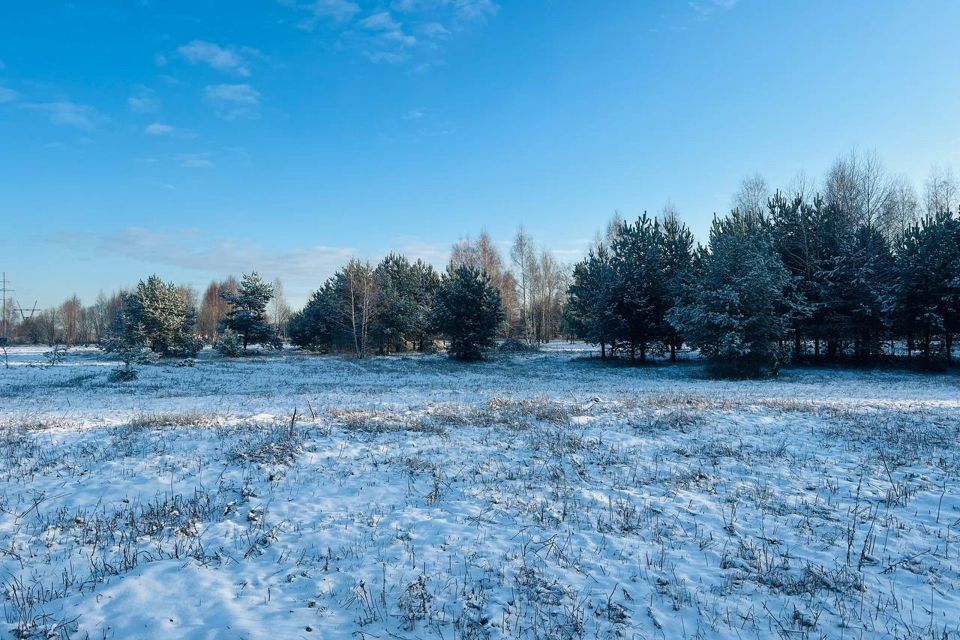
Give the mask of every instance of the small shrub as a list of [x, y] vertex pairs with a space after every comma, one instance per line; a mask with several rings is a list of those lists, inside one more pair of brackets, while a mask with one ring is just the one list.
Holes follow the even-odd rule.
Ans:
[[61, 344], [56, 344], [52, 346], [51, 350], [45, 353], [44, 356], [47, 362], [47, 366], [52, 367], [63, 363], [66, 358], [68, 350], [68, 347]]
[[241, 337], [237, 333], [230, 329], [226, 329], [217, 342], [215, 346], [216, 351], [225, 357], [241, 357], [244, 353], [244, 349]]
[[137, 371], [130, 363], [127, 363], [111, 371], [108, 377], [108, 382], [119, 383], [133, 381], [137, 379], [139, 375]]

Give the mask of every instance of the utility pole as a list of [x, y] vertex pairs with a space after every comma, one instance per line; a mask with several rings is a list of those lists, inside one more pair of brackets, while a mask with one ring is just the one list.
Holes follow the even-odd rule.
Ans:
[[2, 295], [2, 316], [0, 316], [0, 323], [3, 323], [0, 327], [0, 344], [6, 345], [9, 337], [8, 332], [7, 303], [7, 295], [8, 291], [12, 293], [15, 290], [7, 288], [7, 282], [5, 272], [2, 272], [2, 280], [0, 280], [0, 295]]

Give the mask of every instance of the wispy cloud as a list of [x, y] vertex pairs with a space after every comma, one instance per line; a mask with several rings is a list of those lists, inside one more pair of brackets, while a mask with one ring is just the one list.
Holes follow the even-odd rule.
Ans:
[[107, 252], [112, 255], [120, 255], [155, 265], [165, 265], [217, 274], [249, 272], [256, 270], [272, 278], [277, 276], [288, 283], [316, 287], [340, 266], [357, 253], [354, 248], [313, 245], [280, 252], [240, 238], [212, 238], [194, 229], [156, 230], [140, 227], [130, 227], [98, 237], [91, 245], [98, 251]]
[[363, 19], [359, 22], [360, 26], [365, 29], [375, 31], [392, 31], [399, 30], [401, 26], [398, 22], [396, 22], [388, 11], [382, 11], [371, 15]]
[[127, 99], [128, 107], [135, 112], [144, 113], [150, 113], [158, 110], [160, 106], [160, 102], [155, 91], [147, 87], [138, 86], [134, 94]]
[[19, 93], [11, 89], [1, 86], [0, 87], [0, 103], [9, 102], [13, 102], [19, 98]]
[[214, 69], [220, 71], [233, 73], [242, 76], [250, 76], [249, 58], [261, 57], [261, 53], [256, 49], [249, 47], [236, 48], [230, 47], [223, 47], [215, 43], [199, 40], [195, 40], [178, 48], [177, 53], [187, 61], [193, 64], [205, 64]]
[[464, 23], [481, 21], [494, 17], [498, 11], [499, 7], [493, 0], [393, 0], [390, 7], [399, 12], [406, 13], [445, 12], [451, 15], [454, 20], [459, 23]]
[[155, 122], [145, 127], [144, 132], [150, 135], [159, 136], [168, 135], [174, 133], [175, 129], [173, 126], [159, 122]]
[[339, 32], [341, 42], [337, 45], [343, 50], [357, 52], [373, 62], [398, 64], [410, 61], [416, 62], [419, 69], [437, 66], [421, 59], [427, 56], [437, 58], [440, 43], [471, 24], [480, 23], [496, 15], [499, 6], [492, 0], [394, 0], [388, 4], [370, 3], [366, 9], [352, 0], [323, 0], [319, 2], [299, 3], [294, 0], [278, 0], [283, 4], [310, 15], [298, 26], [312, 31], [323, 18], [329, 29]]
[[184, 153], [176, 156], [180, 166], [184, 168], [195, 169], [203, 169], [215, 167], [211, 152], [202, 152], [198, 153]]
[[393, 250], [402, 254], [411, 260], [421, 260], [438, 268], [442, 268], [450, 258], [450, 243], [444, 243], [426, 242], [415, 236], [402, 236], [397, 238], [392, 242]]
[[218, 84], [205, 87], [204, 94], [205, 98], [215, 109], [218, 116], [226, 120], [233, 120], [258, 117], [261, 94], [249, 84]]
[[68, 126], [84, 129], [93, 129], [96, 121], [100, 118], [95, 109], [90, 106], [67, 101], [57, 101], [59, 102], [35, 103], [25, 103], [21, 106], [26, 109], [45, 112], [53, 124]]
[[337, 23], [347, 22], [360, 12], [360, 6], [350, 0], [316, 0], [306, 3], [298, 3], [294, 0], [281, 0], [282, 4], [296, 8], [308, 15], [297, 25], [302, 29], [310, 31], [314, 29], [321, 20], [330, 21]]
[[707, 19], [712, 17], [718, 13], [732, 9], [737, 4], [738, 0], [691, 0], [687, 3], [700, 19]]

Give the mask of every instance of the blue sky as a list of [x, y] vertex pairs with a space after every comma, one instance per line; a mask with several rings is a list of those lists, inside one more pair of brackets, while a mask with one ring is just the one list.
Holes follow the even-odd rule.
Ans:
[[672, 201], [701, 239], [714, 212], [724, 212], [742, 176], [759, 171], [774, 185], [787, 184], [801, 168], [817, 180], [834, 158], [854, 147], [876, 150], [893, 173], [906, 173], [918, 186], [934, 164], [960, 166], [960, 59], [956, 46], [960, 1], [703, 0], [686, 1], [304, 0], [193, 2], [4, 2], [0, 8], [0, 212], [5, 238], [0, 268], [8, 272], [25, 303], [55, 304], [75, 291], [87, 300], [153, 272], [201, 288], [212, 278], [254, 269], [283, 279], [295, 305], [351, 255], [375, 259], [392, 249], [441, 264], [452, 241], [485, 228], [506, 246], [519, 223], [563, 259], [574, 259], [616, 209], [629, 218]]

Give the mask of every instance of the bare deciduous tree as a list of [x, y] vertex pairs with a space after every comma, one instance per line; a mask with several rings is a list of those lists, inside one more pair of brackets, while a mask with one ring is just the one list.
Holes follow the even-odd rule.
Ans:
[[925, 182], [924, 187], [924, 201], [926, 213], [930, 215], [953, 213], [960, 205], [960, 184], [950, 167], [935, 166]]
[[754, 175], [744, 178], [733, 198], [732, 204], [732, 208], [753, 214], [765, 212], [770, 195], [769, 186], [765, 178], [760, 173], [755, 173]]
[[268, 311], [271, 321], [276, 327], [278, 334], [282, 336], [286, 336], [286, 327], [292, 313], [292, 311], [285, 297], [281, 279], [277, 278], [273, 280], [274, 295], [269, 304]]
[[902, 175], [891, 179], [889, 186], [889, 194], [878, 222], [880, 229], [887, 238], [892, 241], [902, 236], [905, 231], [918, 220], [919, 204], [915, 190], [907, 177]]

